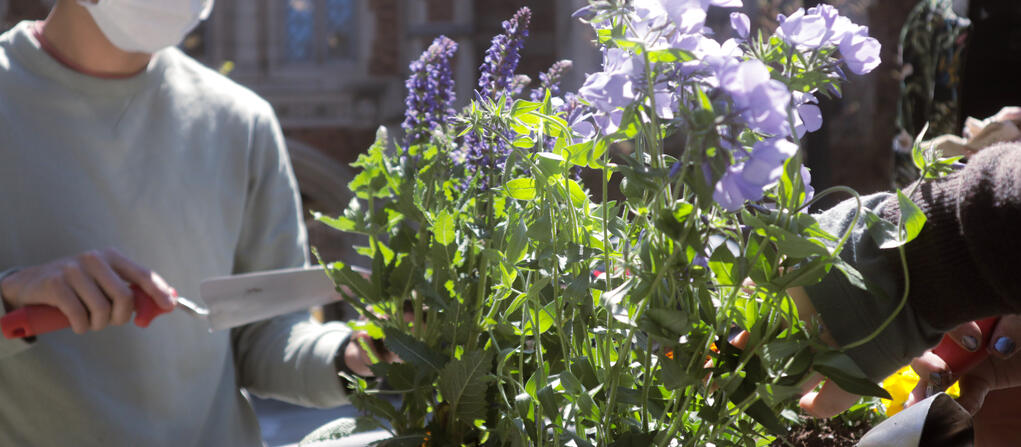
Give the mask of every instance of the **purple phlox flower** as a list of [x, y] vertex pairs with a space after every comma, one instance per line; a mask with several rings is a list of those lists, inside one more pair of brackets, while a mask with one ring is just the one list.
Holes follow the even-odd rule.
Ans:
[[611, 48], [603, 51], [603, 71], [605, 72], [625, 74], [632, 79], [640, 79], [644, 78], [644, 63], [640, 57], [626, 50], [619, 48]]
[[867, 35], [867, 27], [861, 27], [862, 31], [849, 34], [839, 45], [840, 52], [845, 63], [852, 72], [859, 75], [867, 74], [877, 67], [881, 62], [880, 57], [881, 45], [878, 40]]
[[635, 95], [631, 78], [623, 73], [598, 72], [588, 76], [584, 84], [579, 90], [579, 95], [599, 111], [609, 113], [620, 107], [626, 107], [634, 101]]
[[729, 94], [742, 119], [751, 129], [761, 133], [777, 136], [787, 136], [790, 130], [787, 121], [787, 107], [790, 100], [790, 94], [786, 86], [781, 82], [771, 78], [768, 68], [759, 60], [753, 59], [748, 61], [724, 63], [719, 69], [717, 76], [722, 90]]
[[793, 102], [796, 104], [797, 116], [795, 116], [795, 134], [798, 138], [802, 138], [806, 132], [814, 132], [821, 128], [823, 117], [820, 109], [818, 105], [818, 100], [813, 94], [794, 91], [793, 94]]
[[815, 190], [811, 183], [811, 179], [812, 179], [810, 171], [806, 166], [802, 165], [800, 171], [802, 182], [805, 192], [805, 202], [810, 201], [814, 196]]
[[699, 33], [703, 30], [707, 16], [706, 10], [710, 4], [710, 0], [660, 0], [665, 10], [668, 17], [672, 21], [678, 32], [684, 34]]
[[626, 107], [634, 102], [637, 96], [634, 87], [633, 79], [640, 78], [644, 69], [636, 61], [636, 57], [623, 49], [613, 48], [604, 52], [604, 71], [590, 74], [578, 92], [580, 97], [592, 105], [595, 110], [593, 118], [605, 136], [615, 132], [619, 127], [623, 114], [621, 108]]
[[753, 201], [761, 199], [766, 189], [778, 180], [783, 171], [783, 165], [786, 160], [795, 155], [798, 149], [797, 145], [785, 139], [779, 138], [773, 138], [756, 143], [750, 155], [744, 160], [729, 167], [715, 187], [714, 198], [725, 210], [733, 212], [739, 209], [747, 201]]
[[783, 19], [775, 33], [784, 40], [801, 48], [807, 48], [814, 49], [819, 47], [826, 43], [828, 28], [826, 20], [823, 16], [815, 14], [807, 14], [803, 8], [800, 8], [790, 16]]
[[452, 105], [455, 100], [454, 83], [451, 66], [451, 61], [458, 47], [457, 43], [444, 36], [437, 37], [420, 58], [410, 64], [410, 75], [406, 82], [407, 91], [405, 117], [401, 127], [405, 130], [405, 147], [427, 141], [434, 130], [448, 121], [455, 114]]
[[676, 116], [674, 112], [678, 107], [679, 102], [677, 96], [666, 84], [661, 84], [656, 86], [654, 96], [657, 115], [662, 119], [671, 120]]
[[[632, 4], [634, 11], [634, 31], [641, 40], [648, 40], [649, 34], [668, 24], [673, 26], [677, 33], [684, 34], [704, 34], [711, 31], [704, 26], [707, 16], [706, 10], [709, 6], [732, 7], [742, 7], [742, 0], [635, 0]], [[646, 42], [653, 46], [657, 46], [658, 42]]]
[[490, 46], [485, 55], [484, 62], [480, 68], [481, 74], [479, 79], [478, 88], [483, 97], [494, 98], [506, 92], [514, 82], [514, 74], [520, 60], [520, 52], [528, 35], [528, 28], [531, 16], [530, 8], [522, 7], [512, 18], [501, 23], [505, 32], [494, 37]]
[[746, 14], [739, 12], [732, 12], [730, 15], [730, 23], [732, 28], [737, 34], [740, 39], [747, 40], [750, 33], [750, 19]]
[[[701, 70], [706, 70], [710, 76], [716, 73], [721, 66], [731, 61], [737, 61], [742, 54], [739, 44], [735, 39], [728, 39], [721, 44], [716, 40], [703, 35], [695, 34], [696, 35], [679, 36], [673, 43], [674, 48], [690, 51], [696, 59], [680, 64], [679, 71], [684, 75], [690, 75]], [[714, 79], [708, 81], [712, 84], [716, 83]]]
[[530, 85], [532, 81], [530, 77], [524, 74], [520, 74], [514, 76], [512, 81], [507, 90], [509, 98], [513, 98], [518, 96]]
[[540, 84], [540, 88], [534, 89], [531, 93], [530, 101], [537, 102], [544, 100], [546, 90], [550, 91], [551, 97], [557, 97], [562, 94], [560, 84], [563, 77], [573, 66], [573, 62], [569, 60], [560, 60], [552, 65], [546, 72], [539, 75]]
[[878, 40], [868, 36], [868, 28], [855, 24], [848, 18], [840, 15], [837, 9], [830, 5], [823, 4], [806, 10], [799, 9], [789, 17], [778, 15], [780, 25], [775, 33], [786, 41], [803, 49], [815, 49], [825, 45], [838, 46], [845, 62], [852, 72], [861, 75], [872, 71], [880, 62], [880, 53], [881, 45]]

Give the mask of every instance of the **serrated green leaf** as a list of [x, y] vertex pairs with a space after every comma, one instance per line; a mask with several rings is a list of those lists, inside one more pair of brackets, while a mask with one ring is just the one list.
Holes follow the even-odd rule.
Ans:
[[437, 372], [439, 372], [447, 362], [447, 358], [443, 354], [433, 350], [424, 343], [409, 335], [392, 328], [388, 327], [384, 329], [385, 336], [384, 343], [389, 350], [397, 355], [403, 360], [408, 363]]
[[460, 359], [450, 361], [440, 373], [438, 388], [446, 403], [450, 405], [451, 411], [459, 418], [465, 420], [473, 420], [485, 414], [488, 404], [486, 400], [486, 392], [488, 383], [492, 380], [491, 372], [493, 351], [475, 351], [464, 354]]

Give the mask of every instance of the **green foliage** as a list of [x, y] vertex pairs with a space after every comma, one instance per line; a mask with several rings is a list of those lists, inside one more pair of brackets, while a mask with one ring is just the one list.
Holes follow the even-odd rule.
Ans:
[[[786, 289], [818, 282], [833, 268], [843, 272], [855, 286], [868, 289], [865, 278], [835, 255], [849, 236], [828, 234], [805, 212], [810, 200], [800, 175], [802, 156], [793, 156], [762, 202], [735, 213], [723, 211], [712, 199], [714, 185], [731, 161], [721, 139], [728, 137], [748, 147], [766, 137], [747, 131], [727, 137], [719, 132], [722, 121], [735, 113], [709, 96], [705, 84], [691, 87], [693, 108], [681, 108], [674, 120], [660, 120], [654, 108], [652, 74], [694, 56], [681, 50], [646, 51], [643, 43], [626, 39], [625, 25], [614, 20], [615, 1], [597, 2], [614, 26], [598, 31], [599, 42], [643, 55], [650, 76], [634, 104], [624, 109], [618, 133], [580, 141], [547, 96], [541, 101], [475, 99], [456, 119], [458, 125], [439, 129], [430, 141], [408, 148], [394, 146], [382, 128], [373, 146], [352, 165], [361, 170], [349, 186], [357, 197], [340, 217], [314, 216], [334, 229], [365, 235], [369, 242], [358, 250], [372, 267], [368, 278], [340, 262], [324, 263], [333, 280], [371, 324], [364, 325], [405, 363], [372, 367], [402, 397], [399, 407], [380, 397], [388, 392], [354, 377], [352, 403], [393, 430], [394, 438], [379, 445], [452, 445], [533, 446], [575, 444], [581, 446], [762, 445], [785, 435], [791, 401], [813, 373], [821, 373], [849, 391], [883, 395], [845, 356], [819, 342], [813, 326], [801, 320]], [[817, 73], [832, 58], [826, 54], [808, 58], [773, 37], [748, 43], [748, 51], [774, 68], [773, 76], [797, 91], [837, 89], [837, 80]], [[484, 173], [489, 189], [476, 189], [480, 179], [468, 180], [457, 139], [471, 132], [510, 148], [504, 171]], [[919, 234], [925, 216], [901, 193], [902, 225], [887, 224], [871, 214], [863, 217], [878, 241], [900, 245]], [[571, 177], [573, 168], [598, 169], [600, 197], [610, 197], [610, 177], [620, 178], [623, 202], [597, 202], [588, 188]], [[673, 134], [685, 141], [683, 154], [666, 154], [664, 139]], [[746, 329], [748, 343], [740, 350], [728, 344], [731, 333]], [[610, 146], [626, 141], [635, 151], [611, 155]]]

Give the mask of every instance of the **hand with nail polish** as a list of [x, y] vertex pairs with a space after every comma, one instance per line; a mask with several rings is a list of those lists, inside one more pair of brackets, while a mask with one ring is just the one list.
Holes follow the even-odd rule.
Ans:
[[[1016, 428], [1021, 425], [1021, 415], [1017, 410], [1021, 395], [1021, 356], [1013, 356], [1017, 349], [1015, 340], [1021, 335], [1021, 315], [1006, 315], [994, 328], [988, 349], [989, 357], [963, 375], [955, 374], [941, 358], [929, 350], [910, 364], [921, 379], [904, 406], [908, 406], [948, 387], [958, 380], [962, 391], [958, 402], [974, 415], [976, 434], [976, 445], [1018, 445], [1021, 441], [1021, 433]], [[970, 323], [957, 328], [950, 333], [952, 338], [967, 349], [967, 337], [974, 337], [976, 341], [982, 338], [976, 327], [970, 327]]]

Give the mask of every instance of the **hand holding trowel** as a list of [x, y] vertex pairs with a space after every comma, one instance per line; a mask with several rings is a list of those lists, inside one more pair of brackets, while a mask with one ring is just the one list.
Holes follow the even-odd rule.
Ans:
[[[328, 303], [339, 298], [334, 285], [321, 267], [317, 267], [276, 270], [207, 279], [200, 284], [200, 296], [205, 307], [184, 297], [177, 297], [177, 306], [190, 315], [207, 320], [211, 331], [229, 328]], [[67, 328], [70, 322], [56, 307], [40, 305], [29, 305], [15, 310], [0, 318], [0, 325], [5, 338], [23, 338]], [[132, 287], [136, 312], [134, 322], [138, 327], [147, 327], [153, 319], [169, 310], [158, 307], [152, 299], [137, 287]]]

